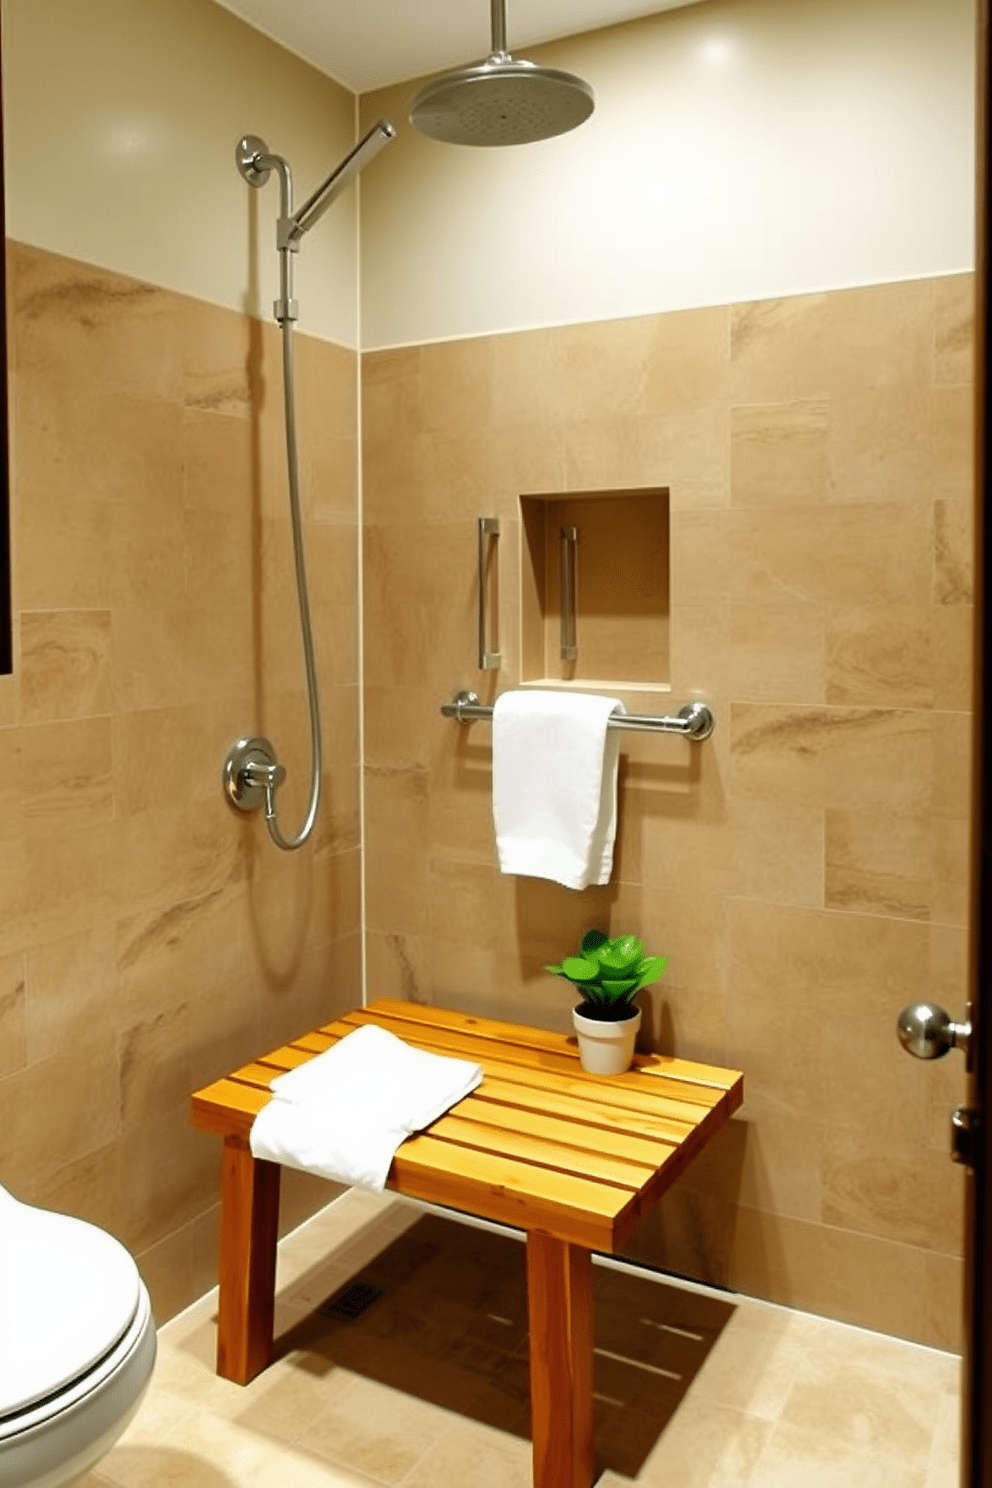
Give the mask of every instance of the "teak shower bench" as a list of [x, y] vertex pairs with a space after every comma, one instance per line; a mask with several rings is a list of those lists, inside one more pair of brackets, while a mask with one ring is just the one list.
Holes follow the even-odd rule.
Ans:
[[743, 1077], [736, 1071], [656, 1055], [638, 1056], [635, 1068], [620, 1076], [598, 1077], [582, 1072], [574, 1040], [552, 1033], [405, 1002], [381, 1000], [317, 1029], [193, 1095], [192, 1120], [197, 1127], [224, 1137], [221, 1189], [220, 1268], [217, 1368], [221, 1376], [246, 1385], [272, 1360], [276, 1248], [280, 1165], [252, 1158], [247, 1138], [253, 1119], [270, 1098], [269, 1083], [277, 1074], [302, 1064], [363, 1023], [376, 1023], [417, 1047], [478, 1062], [485, 1073], [481, 1086], [395, 1153], [388, 1189], [526, 1231], [534, 1488], [589, 1488], [593, 1481], [592, 1311], [591, 1252], [615, 1253], [650, 1208], [742, 1103]]

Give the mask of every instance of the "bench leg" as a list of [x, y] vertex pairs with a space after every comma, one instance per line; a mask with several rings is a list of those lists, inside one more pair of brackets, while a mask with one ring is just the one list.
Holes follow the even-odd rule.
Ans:
[[527, 1269], [534, 1488], [591, 1488], [594, 1474], [592, 1376], [593, 1352], [591, 1255], [588, 1250], [532, 1231], [527, 1237]]
[[276, 1250], [281, 1166], [254, 1158], [246, 1140], [231, 1136], [225, 1139], [222, 1156], [217, 1374], [240, 1384], [247, 1384], [271, 1362], [273, 1345]]

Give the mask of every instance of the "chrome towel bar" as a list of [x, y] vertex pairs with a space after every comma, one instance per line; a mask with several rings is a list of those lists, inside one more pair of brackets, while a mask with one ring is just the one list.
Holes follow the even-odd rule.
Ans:
[[[715, 726], [711, 710], [703, 702], [692, 702], [685, 705], [673, 716], [621, 714], [611, 716], [608, 721], [608, 728], [678, 734], [697, 742], [709, 738]], [[480, 703], [477, 694], [471, 691], [461, 691], [440, 708], [443, 716], [456, 719], [461, 724], [492, 720], [493, 708]]]

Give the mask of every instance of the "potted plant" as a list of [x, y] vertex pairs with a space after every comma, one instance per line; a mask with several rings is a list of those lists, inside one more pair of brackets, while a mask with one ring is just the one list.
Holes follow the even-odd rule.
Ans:
[[645, 956], [644, 944], [634, 934], [624, 934], [610, 939], [602, 930], [592, 929], [584, 935], [579, 953], [566, 958], [559, 964], [547, 964], [545, 970], [568, 980], [578, 989], [583, 999], [573, 1010], [573, 1020], [578, 1039], [580, 1058], [583, 1069], [596, 1074], [612, 1074], [622, 1072], [630, 1066], [642, 1011], [633, 1001], [640, 989], [660, 979], [669, 963], [667, 956]]

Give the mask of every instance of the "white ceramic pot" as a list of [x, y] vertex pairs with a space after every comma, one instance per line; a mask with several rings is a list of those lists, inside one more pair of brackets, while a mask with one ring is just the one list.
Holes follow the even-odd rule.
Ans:
[[641, 1022], [641, 1008], [635, 1007], [627, 1018], [617, 1021], [601, 1021], [583, 1016], [577, 1007], [573, 1009], [573, 1023], [576, 1031], [582, 1068], [589, 1073], [608, 1075], [620, 1073], [628, 1069], [632, 1062], [637, 1033]]

